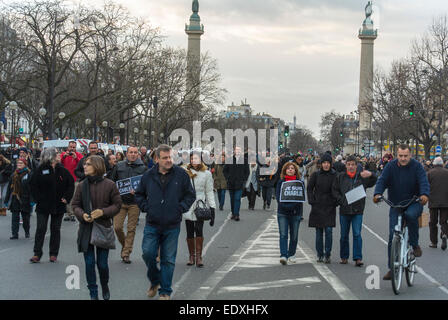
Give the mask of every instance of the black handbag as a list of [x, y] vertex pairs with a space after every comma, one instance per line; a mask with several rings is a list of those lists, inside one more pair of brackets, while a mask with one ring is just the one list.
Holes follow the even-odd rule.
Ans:
[[[196, 207], [193, 211], [198, 221], [206, 221], [211, 220], [212, 216], [211, 210], [206, 204], [203, 200], [197, 200], [196, 205]], [[195, 192], [196, 193], [195, 185], [194, 183], [194, 179], [192, 179], [193, 185]], [[202, 204], [202, 206], [199, 205]]]
[[115, 235], [113, 227], [106, 227], [94, 221], [93, 223], [90, 244], [105, 249], [115, 249]]

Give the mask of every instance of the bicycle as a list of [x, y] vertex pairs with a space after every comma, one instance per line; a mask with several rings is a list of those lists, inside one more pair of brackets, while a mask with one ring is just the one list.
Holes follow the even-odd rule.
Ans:
[[416, 269], [416, 260], [409, 242], [408, 228], [406, 225], [406, 221], [403, 222], [403, 215], [407, 208], [414, 203], [419, 202], [419, 198], [415, 196], [404, 205], [395, 205], [390, 201], [382, 196], [378, 199], [387, 203], [392, 208], [397, 209], [398, 213], [398, 222], [394, 229], [394, 234], [391, 247], [391, 253], [390, 268], [392, 275], [392, 287], [395, 295], [399, 295], [402, 281], [402, 276], [404, 270], [408, 287], [412, 287], [414, 282], [414, 277], [417, 272]]

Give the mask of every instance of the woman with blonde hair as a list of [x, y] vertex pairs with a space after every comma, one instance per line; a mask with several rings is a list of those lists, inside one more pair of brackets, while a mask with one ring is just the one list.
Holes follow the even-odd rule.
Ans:
[[[276, 198], [278, 203], [277, 214], [280, 236], [280, 263], [284, 265], [288, 263], [295, 263], [296, 259], [295, 257], [298, 241], [298, 233], [302, 214], [303, 214], [303, 202], [284, 202], [280, 194], [283, 182], [300, 180], [304, 186], [299, 168], [297, 164], [293, 162], [287, 162], [283, 166], [276, 190]], [[288, 234], [290, 235], [289, 242], [289, 246], [288, 243]], [[306, 192], [303, 188], [302, 193]]]
[[210, 207], [212, 214], [212, 218], [210, 221], [210, 226], [214, 226], [215, 212], [216, 205], [213, 186], [213, 178], [211, 173], [201, 159], [201, 153], [193, 152], [190, 156], [190, 163], [185, 168], [192, 182], [192, 184], [196, 194], [196, 200], [190, 208], [188, 212], [184, 213], [183, 215], [186, 220], [187, 238], [187, 242], [189, 253], [189, 260], [187, 264], [190, 266], [196, 264], [197, 267], [203, 267], [202, 253], [203, 243], [203, 229], [204, 221], [197, 221], [194, 211], [198, 204], [198, 201], [202, 200], [205, 203]]

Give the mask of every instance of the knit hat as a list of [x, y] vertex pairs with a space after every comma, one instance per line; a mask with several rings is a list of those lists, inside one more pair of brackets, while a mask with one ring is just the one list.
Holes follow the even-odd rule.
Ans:
[[322, 163], [327, 161], [331, 164], [332, 164], [332, 160], [333, 162], [331, 155], [327, 153], [326, 153], [321, 157], [321, 161]]
[[28, 152], [27, 148], [23, 147], [22, 146], [19, 150], [19, 152], [22, 151], [26, 153], [28, 153]]
[[24, 166], [28, 166], [27, 160], [24, 158], [20, 158], [16, 161], [21, 161], [26, 165]]

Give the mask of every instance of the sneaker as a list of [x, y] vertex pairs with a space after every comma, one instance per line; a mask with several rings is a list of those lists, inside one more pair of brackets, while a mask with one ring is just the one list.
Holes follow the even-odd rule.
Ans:
[[65, 217], [64, 217], [63, 221], [68, 221], [71, 219], [69, 218], [71, 217], [67, 216]]
[[360, 267], [362, 267], [364, 264], [361, 259], [358, 259], [357, 261], [356, 259], [355, 266]]
[[286, 265], [287, 263], [287, 258], [286, 257], [282, 257], [280, 258], [280, 262], [282, 265]]
[[55, 256], [50, 256], [50, 257], [49, 261], [53, 263], [57, 262], [57, 257]]
[[160, 295], [159, 300], [170, 300], [170, 296], [165, 294], [161, 294], [163, 295]]
[[40, 257], [36, 256], [32, 256], [34, 257], [30, 258], [30, 262], [35, 263], [39, 263], [40, 261]]
[[26, 233], [25, 236], [25, 238], [30, 238], [30, 233]]
[[297, 263], [296, 262], [296, 257], [294, 256], [292, 256], [288, 258], [288, 263], [293, 264]]
[[392, 275], [390, 269], [387, 274], [383, 277], [383, 281], [384, 280], [388, 281], [392, 279]]
[[445, 234], [442, 238], [442, 243], [441, 248], [442, 250], [446, 250], [447, 248], [447, 237]]
[[152, 298], [157, 294], [159, 286], [161, 285], [159, 284], [152, 286], [148, 289], [147, 294], [148, 297], [151, 298]]
[[230, 219], [233, 220], [234, 220], [236, 216], [232, 214]]
[[326, 264], [330, 264], [331, 262], [331, 260], [329, 256], [325, 257], [324, 263]]
[[422, 255], [422, 251], [420, 247], [421, 246], [415, 246], [417, 247], [413, 247], [413, 253], [415, 257], [421, 257]]
[[348, 264], [348, 259], [341, 259], [340, 264]]
[[234, 220], [236, 221], [240, 221], [240, 220], [239, 216], [235, 216]]
[[432, 243], [428, 246], [431, 248], [437, 248], [437, 244]]
[[10, 237], [10, 240], [17, 240], [18, 239], [18, 235], [14, 235]]
[[223, 206], [220, 206], [219, 209], [221, 211], [223, 211]]
[[318, 262], [319, 263], [323, 263], [324, 261], [323, 257], [318, 257], [317, 263]]

